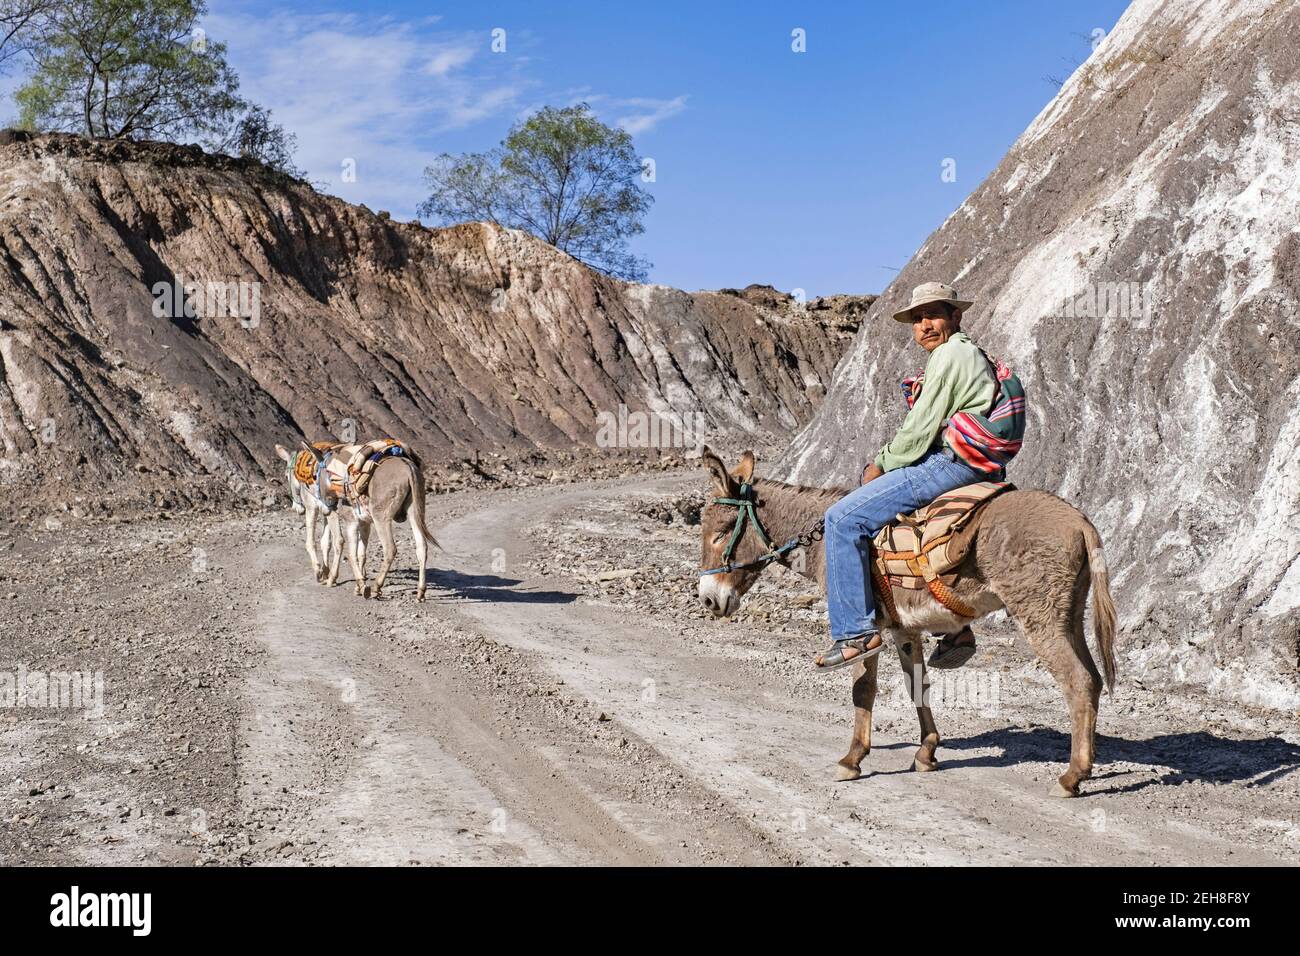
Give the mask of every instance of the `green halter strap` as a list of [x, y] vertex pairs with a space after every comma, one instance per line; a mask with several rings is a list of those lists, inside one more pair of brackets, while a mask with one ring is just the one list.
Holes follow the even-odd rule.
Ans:
[[[702, 575], [725, 573], [757, 566], [761, 567], [780, 559], [800, 545], [799, 539], [795, 538], [778, 548], [774, 546], [758, 515], [757, 500], [750, 483], [742, 483], [735, 498], [723, 497], [713, 499], [714, 503], [738, 508], [736, 521], [724, 553], [722, 566], [701, 571]], [[752, 524], [767, 552], [754, 560], [737, 564], [731, 561], [738, 544], [743, 537], [746, 520]]]

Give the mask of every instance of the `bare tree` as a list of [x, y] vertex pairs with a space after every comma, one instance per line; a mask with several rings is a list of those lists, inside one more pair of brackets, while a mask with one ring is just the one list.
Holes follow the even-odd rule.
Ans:
[[0, 68], [5, 61], [21, 51], [23, 33], [36, 19], [52, 6], [53, 0], [0, 0]]

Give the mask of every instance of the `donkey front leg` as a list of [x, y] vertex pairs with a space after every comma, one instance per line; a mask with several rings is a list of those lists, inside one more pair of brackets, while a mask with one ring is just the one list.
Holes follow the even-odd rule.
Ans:
[[940, 739], [929, 705], [930, 682], [923, 656], [923, 644], [920, 633], [908, 633], [906, 637], [896, 639], [896, 645], [910, 695], [917, 709], [920, 726], [921, 743], [914, 757], [913, 769], [922, 772], [937, 770], [939, 765], [935, 755]]
[[838, 761], [835, 780], [844, 781], [858, 779], [861, 775], [861, 762], [870, 753], [874, 703], [877, 691], [877, 681], [879, 654], [865, 661], [859, 661], [853, 665], [852, 697], [854, 706], [854, 727], [848, 753]]
[[323, 566], [319, 555], [316, 531], [317, 512], [315, 508], [308, 506], [305, 517], [305, 546], [310, 559], [314, 575], [318, 582], [322, 580]]

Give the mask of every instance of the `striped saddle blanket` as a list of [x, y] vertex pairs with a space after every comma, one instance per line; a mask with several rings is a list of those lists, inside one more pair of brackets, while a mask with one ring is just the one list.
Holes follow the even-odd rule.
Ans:
[[[878, 533], [873, 542], [873, 577], [877, 590], [889, 592], [896, 587], [912, 590], [928, 589], [943, 604], [963, 616], [975, 615], [950, 592], [956, 577], [955, 570], [965, 557], [969, 547], [970, 536], [961, 534], [968, 527], [984, 505], [997, 495], [1014, 488], [1010, 482], [978, 482], [941, 495], [928, 505], [909, 515], [901, 515]], [[892, 612], [892, 595], [885, 592], [884, 597]]]
[[[297, 453], [293, 462], [293, 474], [298, 481], [308, 485], [316, 480], [316, 458], [305, 450]], [[326, 455], [333, 449], [340, 446], [336, 443], [328, 441], [318, 441], [311, 444], [321, 455]]]

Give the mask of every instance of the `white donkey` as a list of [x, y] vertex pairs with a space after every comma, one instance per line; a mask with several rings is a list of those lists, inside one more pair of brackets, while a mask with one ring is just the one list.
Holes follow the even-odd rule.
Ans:
[[[356, 583], [357, 595], [364, 595], [365, 552], [370, 530], [370, 522], [358, 518], [351, 507], [334, 502], [328, 511], [316, 492], [314, 482], [304, 482], [297, 477], [294, 467], [298, 454], [276, 444], [276, 454], [286, 465], [286, 482], [294, 511], [304, 516], [305, 544], [317, 582], [331, 587], [336, 585], [342, 554], [346, 547]], [[331, 451], [345, 447], [339, 444], [321, 443], [320, 451]], [[326, 518], [318, 547], [317, 524], [321, 516]]]

